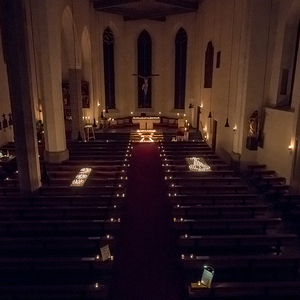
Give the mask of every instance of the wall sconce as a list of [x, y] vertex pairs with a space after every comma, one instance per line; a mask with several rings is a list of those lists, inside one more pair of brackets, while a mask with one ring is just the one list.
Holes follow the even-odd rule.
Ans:
[[159, 112], [159, 116], [161, 113], [162, 112]]
[[293, 149], [293, 145], [291, 143], [288, 148], [291, 152]]
[[202, 105], [201, 103], [200, 108], [203, 108], [203, 104]]
[[234, 133], [237, 129], [237, 126], [235, 125], [233, 128]]

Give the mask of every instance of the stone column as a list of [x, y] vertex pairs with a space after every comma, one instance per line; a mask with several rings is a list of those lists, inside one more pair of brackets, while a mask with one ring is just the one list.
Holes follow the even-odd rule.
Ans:
[[83, 128], [82, 107], [82, 103], [81, 82], [81, 69], [76, 68], [78, 69], [69, 69], [69, 76], [70, 98], [71, 109], [72, 119], [72, 131], [71, 136], [72, 140], [77, 140], [79, 131], [82, 138], [83, 140]]
[[37, 138], [32, 93], [31, 77], [29, 51], [29, 46], [27, 32], [27, 24], [25, 2], [24, 0], [3, 0], [1, 3], [1, 25], [3, 45], [4, 56], [7, 67], [11, 104], [14, 123], [13, 127], [14, 131], [15, 147], [19, 176], [19, 181], [20, 189], [22, 194], [29, 194], [37, 190], [40, 185], [40, 167], [38, 155]]
[[69, 158], [69, 153], [66, 147], [66, 141], [64, 117], [62, 94], [62, 81], [61, 58], [61, 24], [57, 20], [57, 8], [48, 0], [36, 1], [35, 4], [38, 5], [39, 17], [39, 43], [40, 47], [38, 51], [41, 81], [42, 85], [41, 88], [43, 115], [45, 134], [44, 132], [45, 142], [45, 150], [44, 157], [47, 162], [61, 162]]

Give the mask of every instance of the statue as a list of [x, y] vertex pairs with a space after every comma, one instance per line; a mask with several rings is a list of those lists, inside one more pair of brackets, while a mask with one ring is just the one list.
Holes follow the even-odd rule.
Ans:
[[257, 138], [258, 134], [258, 124], [259, 126], [258, 119], [258, 112], [259, 111], [255, 110], [250, 117], [248, 123], [249, 121], [249, 128], [248, 137], [253, 138]]
[[160, 76], [157, 74], [151, 74], [147, 76], [142, 76], [138, 74], [132, 74], [133, 76], [137, 76], [141, 78], [143, 78], [144, 82], [142, 86], [142, 90], [143, 90], [145, 95], [147, 95], [148, 87], [148, 79], [153, 76]]
[[257, 141], [258, 135], [259, 126], [258, 117], [258, 110], [255, 110], [250, 117], [248, 121], [249, 125], [249, 132], [248, 132], [246, 148], [250, 150], [257, 150], [258, 144], [258, 139]]

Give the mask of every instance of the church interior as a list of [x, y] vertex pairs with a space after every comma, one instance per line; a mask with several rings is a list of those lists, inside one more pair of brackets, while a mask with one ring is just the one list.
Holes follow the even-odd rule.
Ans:
[[0, 256], [0, 299], [38, 300], [95, 299], [119, 300], [258, 299], [263, 300], [300, 299], [300, 145], [300, 66], [299, 51], [300, 29], [300, 0], [0, 0], [0, 7]]

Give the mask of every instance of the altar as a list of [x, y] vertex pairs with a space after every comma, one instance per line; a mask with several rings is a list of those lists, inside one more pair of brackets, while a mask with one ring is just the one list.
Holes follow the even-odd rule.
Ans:
[[160, 123], [160, 117], [133, 117], [132, 119], [132, 123], [135, 124], [139, 124], [139, 129], [142, 130], [152, 130], [153, 128], [153, 124], [156, 123]]

